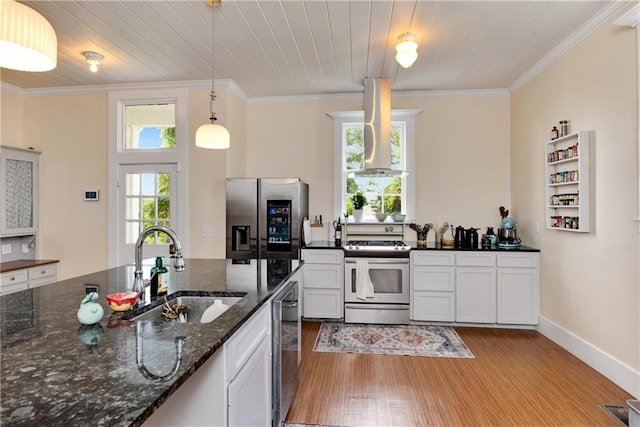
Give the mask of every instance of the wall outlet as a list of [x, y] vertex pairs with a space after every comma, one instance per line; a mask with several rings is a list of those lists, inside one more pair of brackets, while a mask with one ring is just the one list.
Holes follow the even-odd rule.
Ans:
[[11, 244], [2, 244], [1, 247], [1, 254], [3, 255], [7, 255], [12, 253], [12, 249]]
[[201, 230], [201, 237], [208, 238], [210, 238], [214, 236], [214, 229], [211, 227], [202, 227]]

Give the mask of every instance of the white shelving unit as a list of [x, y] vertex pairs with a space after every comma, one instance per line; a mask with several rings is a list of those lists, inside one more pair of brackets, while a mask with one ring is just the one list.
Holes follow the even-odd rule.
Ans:
[[546, 227], [549, 229], [576, 232], [590, 232], [590, 203], [589, 198], [590, 188], [589, 179], [590, 175], [589, 164], [590, 131], [580, 131], [546, 142], [545, 147], [546, 160], [545, 164], [546, 192]]

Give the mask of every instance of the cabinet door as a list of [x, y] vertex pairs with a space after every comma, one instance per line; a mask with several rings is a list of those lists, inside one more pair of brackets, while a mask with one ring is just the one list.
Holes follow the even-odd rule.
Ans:
[[227, 389], [228, 395], [228, 426], [271, 426], [271, 367], [269, 343], [268, 337], [264, 337], [252, 355], [236, 376], [229, 384]]
[[5, 295], [14, 292], [20, 291], [28, 288], [28, 284], [27, 280], [28, 276], [27, 271], [25, 269], [9, 272], [4, 273], [0, 275], [0, 295]]
[[343, 303], [342, 290], [330, 289], [319, 289], [311, 288], [304, 290], [303, 295], [303, 314], [305, 318], [316, 318], [339, 319], [343, 317]]
[[344, 278], [343, 268], [342, 265], [324, 264], [309, 264], [305, 263], [303, 270], [304, 278], [304, 285], [305, 289], [309, 288], [332, 289], [341, 289]]
[[419, 321], [455, 321], [455, 292], [414, 291], [412, 296], [411, 307], [411, 319]]
[[456, 273], [456, 322], [462, 322], [485, 323], [496, 323], [496, 272], [495, 268], [476, 267], [458, 267]]
[[0, 232], [1, 236], [23, 235], [37, 232], [38, 214], [38, 159], [39, 153], [26, 150], [7, 147], [1, 147], [0, 152], [0, 174], [3, 185], [0, 194]]
[[498, 323], [511, 324], [538, 324], [539, 301], [538, 270], [534, 268], [499, 268], [497, 272], [497, 305], [498, 303], [497, 319]]

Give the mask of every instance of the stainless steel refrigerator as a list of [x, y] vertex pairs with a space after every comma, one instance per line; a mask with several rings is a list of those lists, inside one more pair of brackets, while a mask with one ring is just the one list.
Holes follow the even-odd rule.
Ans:
[[226, 183], [226, 257], [230, 259], [296, 259], [300, 257], [303, 221], [308, 215], [308, 185], [298, 178], [227, 178]]

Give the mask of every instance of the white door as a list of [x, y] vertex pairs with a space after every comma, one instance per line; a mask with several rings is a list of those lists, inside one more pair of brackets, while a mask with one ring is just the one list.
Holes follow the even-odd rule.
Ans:
[[[118, 208], [117, 231], [117, 265], [133, 264], [135, 255], [135, 244], [141, 231], [153, 225], [161, 225], [172, 229], [178, 233], [177, 202], [177, 194], [176, 190], [179, 177], [176, 164], [133, 164], [119, 166], [117, 193]], [[152, 258], [158, 256], [169, 257], [170, 238], [165, 233], [153, 233], [145, 239], [143, 250], [143, 259]]]

